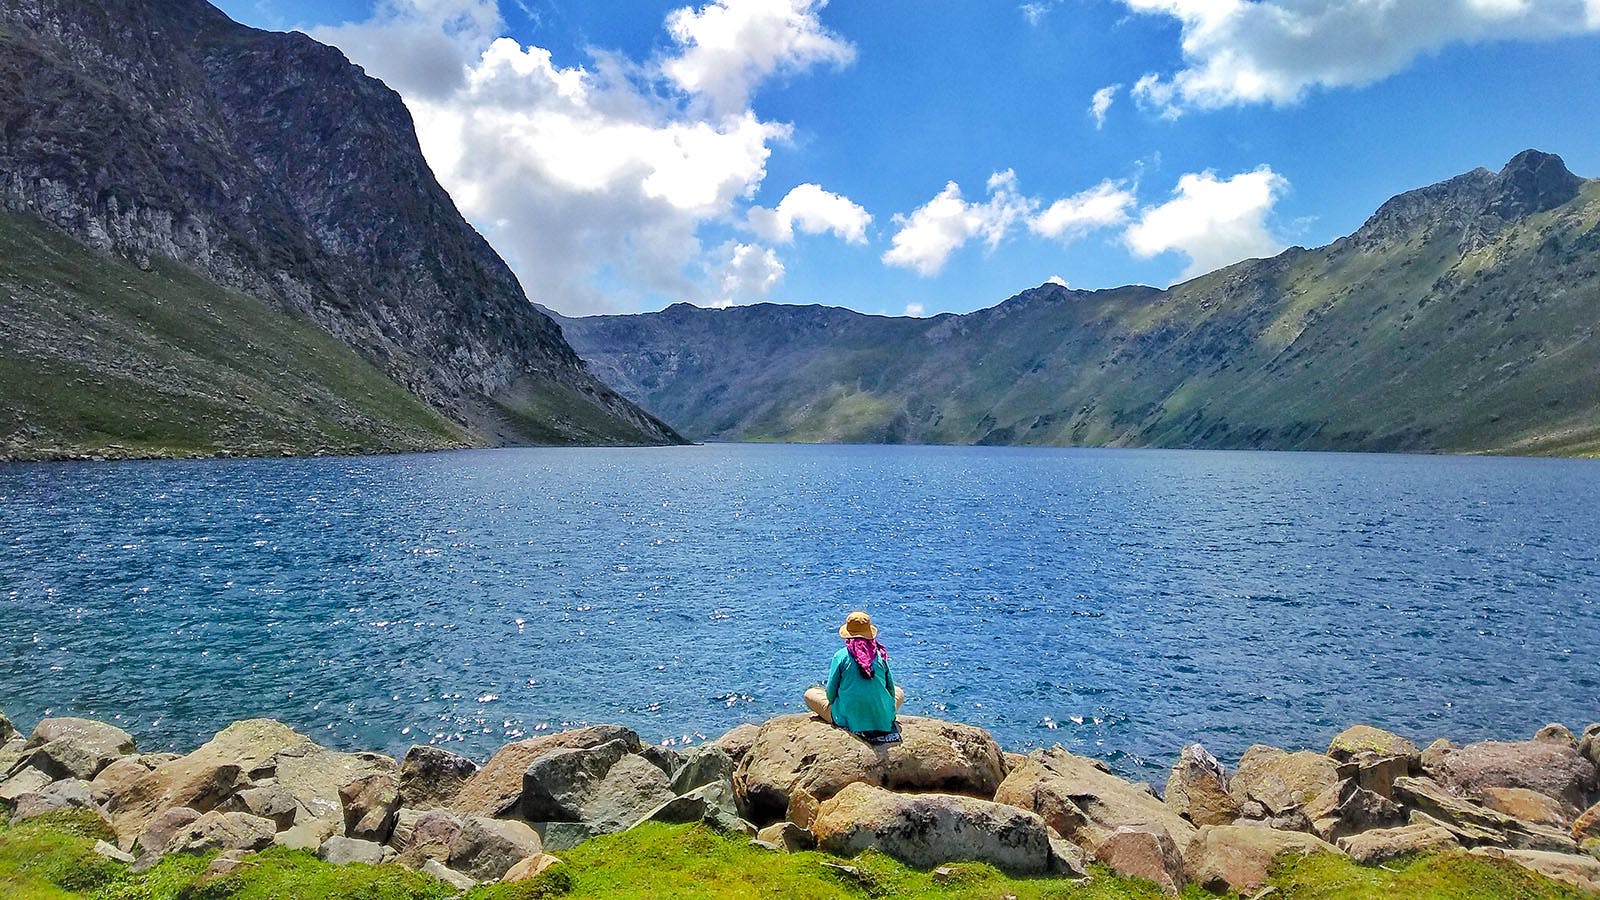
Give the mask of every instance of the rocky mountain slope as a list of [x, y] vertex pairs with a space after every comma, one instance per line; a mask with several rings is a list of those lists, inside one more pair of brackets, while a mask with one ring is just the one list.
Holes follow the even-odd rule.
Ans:
[[[238, 25], [202, 0], [3, 0], [0, 4], [0, 204], [18, 216], [7, 226], [28, 231], [40, 219], [77, 238], [82, 251], [69, 266], [93, 268], [113, 257], [162, 274], [171, 259], [228, 295], [256, 297], [289, 322], [311, 322], [376, 369], [386, 392], [413, 395], [429, 423], [391, 442], [382, 429], [352, 432], [347, 447], [375, 449], [498, 443], [657, 443], [677, 440], [671, 429], [637, 409], [588, 373], [555, 324], [531, 305], [509, 268], [462, 218], [421, 156], [411, 119], [398, 95], [329, 48], [303, 35], [264, 32]], [[70, 408], [105, 405], [93, 389], [65, 390], [49, 373], [65, 365], [141, 384], [139, 396], [160, 396], [170, 381], [205, 377], [175, 357], [176, 372], [151, 373], [111, 356], [73, 357], [100, 310], [79, 304], [74, 285], [30, 285], [60, 315], [32, 318], [12, 294], [6, 309], [34, 332], [27, 341], [7, 341], [5, 362], [35, 394], [40, 381]], [[142, 447], [142, 437], [117, 430], [73, 435], [34, 421], [16, 383], [0, 391], [1, 452], [19, 456], [43, 445]], [[188, 443], [221, 450], [246, 444], [302, 450], [304, 443], [245, 426]], [[182, 304], [187, 276], [174, 272], [171, 290], [145, 283], [155, 299]], [[288, 373], [314, 393], [327, 386], [313, 373]], [[292, 404], [283, 421], [304, 425]], [[334, 388], [346, 406], [363, 402]], [[155, 412], [181, 420], [182, 408]], [[12, 430], [36, 422], [27, 436]], [[115, 302], [138, 305], [135, 294]]]
[[706, 311], [680, 304], [656, 314], [562, 319], [564, 333], [597, 374], [692, 437], [703, 439], [1143, 446], [1582, 454], [1600, 452], [1600, 339], [1600, 182], [1576, 178], [1556, 156], [1527, 150], [1496, 173], [1483, 168], [1391, 199], [1353, 234], [1321, 249], [1293, 248], [1271, 259], [1245, 261], [1165, 290], [1137, 286], [1089, 292], [1046, 284], [976, 313], [919, 319], [867, 316], [841, 309], [772, 305]]

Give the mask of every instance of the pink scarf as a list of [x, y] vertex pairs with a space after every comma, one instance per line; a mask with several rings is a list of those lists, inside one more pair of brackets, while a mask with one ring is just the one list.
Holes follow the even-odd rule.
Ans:
[[860, 670], [864, 679], [873, 677], [876, 658], [880, 657], [887, 661], [888, 655], [886, 648], [875, 639], [863, 638], [846, 638], [845, 643], [847, 648]]

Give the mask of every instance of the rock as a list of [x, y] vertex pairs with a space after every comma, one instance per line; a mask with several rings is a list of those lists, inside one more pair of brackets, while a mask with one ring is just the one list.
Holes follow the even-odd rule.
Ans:
[[18, 800], [23, 796], [38, 793], [51, 784], [52, 780], [48, 775], [36, 769], [30, 768], [24, 768], [13, 771], [10, 776], [0, 783], [0, 813], [10, 814], [16, 807]]
[[708, 744], [727, 753], [737, 766], [754, 744], [760, 731], [761, 725], [756, 723], [746, 723], [736, 727]]
[[810, 831], [791, 822], [782, 822], [770, 825], [757, 832], [756, 840], [764, 842], [783, 852], [790, 853], [813, 849], [817, 846], [815, 837]]
[[861, 782], [853, 782], [823, 803], [812, 829], [820, 849], [838, 856], [853, 856], [872, 848], [914, 867], [926, 869], [952, 861], [980, 861], [1016, 875], [1038, 875], [1048, 871], [1050, 860], [1048, 827], [1037, 815], [998, 803], [950, 794], [899, 794]]
[[751, 748], [737, 766], [734, 782], [742, 810], [757, 824], [785, 819], [790, 795], [798, 787], [824, 802], [850, 783], [865, 783], [895, 790], [954, 793], [989, 799], [1004, 777], [1000, 748], [986, 731], [975, 727], [914, 716], [900, 716], [901, 743], [875, 746], [807, 714], [778, 716], [762, 725]]
[[1420, 762], [1420, 752], [1414, 743], [1405, 738], [1388, 731], [1365, 725], [1358, 724], [1348, 728], [1334, 737], [1330, 743], [1327, 755], [1339, 762], [1348, 762], [1365, 753], [1380, 757], [1402, 757]]
[[1266, 883], [1272, 863], [1280, 855], [1292, 853], [1304, 856], [1319, 853], [1341, 854], [1336, 847], [1312, 835], [1250, 826], [1203, 826], [1185, 853], [1185, 868], [1190, 879], [1208, 890], [1245, 892], [1257, 890]]
[[401, 823], [406, 821], [405, 810], [398, 814], [396, 829], [391, 838], [392, 846], [401, 853], [400, 863], [416, 869], [427, 859], [447, 860], [450, 847], [460, 833], [465, 823], [464, 817], [450, 810], [436, 808], [421, 813], [411, 812], [412, 816], [402, 843]]
[[1565, 807], [1558, 801], [1541, 793], [1523, 788], [1490, 787], [1483, 789], [1481, 796], [1483, 806], [1519, 820], [1564, 830], [1570, 827], [1575, 817], [1576, 811]]
[[255, 863], [249, 858], [247, 851], [237, 850], [229, 850], [218, 855], [196, 881], [194, 887], [202, 888], [211, 883], [226, 878], [253, 867]]
[[201, 817], [201, 813], [192, 809], [179, 807], [167, 810], [150, 822], [129, 848], [137, 858], [159, 858], [176, 835]]
[[679, 768], [672, 774], [671, 787], [673, 792], [681, 795], [708, 784], [725, 781], [731, 788], [735, 770], [734, 760], [726, 751], [714, 745], [702, 744], [684, 754]]
[[288, 828], [278, 832], [274, 839], [275, 843], [288, 849], [316, 852], [327, 839], [339, 833], [340, 829], [336, 820], [325, 817], [300, 821]]
[[1387, 798], [1392, 798], [1392, 787], [1395, 779], [1409, 775], [1414, 767], [1412, 758], [1404, 756], [1381, 756], [1374, 753], [1363, 752], [1340, 764], [1336, 771], [1341, 779], [1354, 779], [1359, 786]]
[[625, 829], [674, 796], [665, 773], [643, 757], [632, 753], [626, 741], [615, 740], [594, 748], [555, 750], [534, 761], [525, 772], [521, 811], [529, 821], [550, 822], [565, 821], [593, 824], [601, 833]]
[[1095, 859], [1122, 875], [1143, 879], [1156, 883], [1167, 894], [1176, 895], [1186, 881], [1182, 852], [1165, 830], [1124, 826], [1116, 829], [1095, 847]]
[[641, 747], [637, 734], [628, 729], [613, 725], [598, 725], [520, 741], [504, 746], [478, 771], [467, 780], [449, 804], [451, 808], [468, 814], [493, 817], [513, 812], [521, 806], [525, 774], [531, 764], [544, 755], [561, 749], [584, 749], [597, 747], [611, 741], [620, 740], [626, 744], [630, 753], [637, 753]]
[[477, 886], [478, 882], [469, 876], [451, 869], [436, 859], [428, 859], [420, 866], [420, 871], [445, 883], [462, 892], [468, 891]]
[[788, 814], [788, 820], [804, 828], [809, 829], [820, 807], [821, 801], [813, 794], [803, 788], [796, 787], [789, 795]]
[[1566, 853], [1519, 849], [1477, 848], [1470, 851], [1475, 854], [1512, 861], [1525, 868], [1588, 892], [1600, 892], [1600, 861], [1591, 856]]
[[562, 859], [547, 853], [541, 853], [522, 860], [509, 869], [500, 880], [503, 883], [513, 883], [530, 880], [537, 877], [553, 867], [562, 864]]
[[403, 807], [396, 812], [395, 823], [387, 845], [397, 851], [406, 849], [411, 843], [417, 821], [420, 817], [421, 813], [416, 810]]
[[399, 805], [421, 811], [449, 805], [465, 783], [479, 770], [477, 764], [468, 757], [437, 747], [417, 745], [408, 750], [401, 764], [399, 792]]
[[654, 765], [661, 769], [670, 779], [680, 766], [682, 761], [680, 754], [669, 748], [657, 745], [643, 745], [639, 754]]
[[478, 816], [468, 816], [449, 848], [447, 865], [480, 881], [497, 880], [519, 861], [540, 854], [543, 848], [539, 835], [525, 822], [496, 820]]
[[1600, 768], [1600, 723], [1595, 723], [1585, 728], [1578, 744], [1578, 752], [1598, 768]]
[[89, 782], [77, 779], [67, 779], [53, 782], [37, 792], [24, 794], [17, 798], [12, 816], [12, 822], [22, 822], [52, 812], [73, 809], [95, 810]]
[[709, 822], [715, 825], [739, 817], [730, 786], [714, 783], [699, 787], [686, 794], [670, 799], [644, 815], [637, 824], [649, 821], [680, 824], [684, 823]]
[[272, 820], [279, 831], [284, 831], [292, 827], [300, 808], [298, 803], [292, 795], [274, 783], [268, 786], [241, 790], [218, 807], [224, 811], [240, 811]]
[[1395, 781], [1395, 799], [1412, 808], [1411, 821], [1440, 825], [1447, 828], [1464, 845], [1494, 844], [1518, 848], [1571, 852], [1576, 846], [1568, 834], [1531, 823], [1525, 823], [1452, 794], [1431, 779], [1406, 777]]
[[2, 711], [0, 714], [0, 745], [3, 745], [11, 741], [17, 734], [15, 727]]
[[321, 845], [318, 851], [319, 858], [328, 863], [339, 865], [358, 863], [377, 865], [383, 862], [383, 846], [373, 841], [337, 836], [333, 836]]
[[346, 834], [351, 837], [380, 844], [387, 842], [394, 827], [395, 814], [399, 807], [399, 774], [386, 771], [369, 774], [353, 781], [338, 790], [342, 807]]
[[1579, 754], [1575, 745], [1557, 741], [1498, 742], [1486, 741], [1468, 745], [1445, 755], [1431, 771], [1439, 782], [1466, 796], [1481, 796], [1487, 788], [1522, 788], [1539, 792], [1577, 809], [1582, 809], [1588, 796], [1596, 787], [1597, 772], [1594, 763]]
[[1460, 844], [1448, 829], [1436, 825], [1414, 824], [1397, 827], [1376, 829], [1342, 837], [1337, 840], [1337, 846], [1356, 862], [1363, 865], [1376, 865], [1395, 858], [1415, 853], [1434, 853], [1462, 848]]
[[26, 743], [26, 739], [19, 737], [14, 737], [8, 741], [0, 744], [0, 782], [4, 781], [7, 773], [11, 772], [20, 760]]
[[1430, 776], [1436, 777], [1440, 763], [1450, 754], [1460, 748], [1452, 742], [1442, 738], [1434, 741], [1423, 751], [1420, 757], [1420, 763], [1422, 770]]
[[1238, 803], [1227, 792], [1225, 771], [1221, 763], [1200, 744], [1196, 743], [1184, 747], [1166, 785], [1164, 801], [1173, 811], [1196, 825], [1217, 824], [1229, 824], [1239, 817]]
[[136, 742], [127, 732], [108, 724], [80, 718], [63, 717], [46, 719], [39, 723], [23, 746], [21, 755], [16, 765], [25, 765], [39, 770], [50, 776], [52, 781], [71, 778], [89, 781], [113, 762], [134, 752]]
[[1405, 822], [1405, 815], [1400, 806], [1388, 798], [1361, 787], [1355, 779], [1346, 779], [1327, 789], [1304, 808], [1312, 832], [1325, 841], [1336, 842], [1339, 838], [1368, 830], [1398, 826]]
[[92, 793], [95, 803], [110, 808], [115, 795], [152, 770], [146, 765], [141, 757], [130, 756], [116, 760], [100, 771], [91, 782]]
[[1552, 743], [1577, 749], [1577, 740], [1571, 731], [1562, 723], [1550, 723], [1538, 730], [1532, 739], [1537, 742]]
[[1230, 785], [1231, 792], [1237, 802], [1260, 802], [1271, 815], [1281, 815], [1302, 807], [1339, 780], [1336, 763], [1327, 756], [1310, 751], [1289, 752], [1265, 745], [1254, 745], [1245, 752]]
[[234, 850], [255, 851], [272, 845], [276, 830], [274, 823], [267, 819], [245, 813], [212, 811], [204, 814], [176, 831], [162, 852], [200, 854], [216, 850]]
[[1087, 874], [1088, 858], [1084, 849], [1068, 841], [1056, 829], [1047, 827], [1050, 849], [1049, 873], [1055, 875], [1064, 875], [1072, 877], [1082, 877]]
[[127, 864], [131, 864], [136, 860], [132, 855], [123, 851], [105, 840], [97, 840], [93, 848], [93, 852], [102, 857]]
[[1027, 760], [1027, 755], [1009, 751], [1002, 751], [1002, 761], [1005, 772], [1007, 775], [1025, 765]]
[[1569, 831], [1574, 839], [1581, 843], [1591, 839], [1600, 838], [1600, 803], [1597, 803], [1575, 819]]
[[1115, 829], [1125, 826], [1165, 830], [1182, 847], [1195, 835], [1195, 827], [1159, 800], [1147, 785], [1136, 785], [1114, 776], [1100, 760], [1073, 755], [1059, 747], [1030, 753], [1027, 764], [1008, 776], [995, 794], [994, 801], [1034, 812], [1069, 841], [1092, 850]]
[[556, 823], [533, 823], [533, 826], [540, 836], [546, 851], [564, 851], [569, 850], [598, 835], [599, 831], [594, 826], [581, 823], [554, 822]]

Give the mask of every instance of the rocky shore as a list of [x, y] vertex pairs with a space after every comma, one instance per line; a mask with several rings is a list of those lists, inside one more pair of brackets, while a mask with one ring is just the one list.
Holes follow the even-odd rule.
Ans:
[[1600, 723], [1576, 736], [1563, 725], [1547, 725], [1528, 740], [1418, 746], [1402, 736], [1361, 724], [1345, 730], [1323, 751], [1254, 746], [1231, 768], [1196, 744], [1181, 749], [1164, 790], [1118, 778], [1101, 762], [1057, 747], [1024, 755], [1004, 752], [983, 729], [934, 719], [902, 716], [903, 743], [873, 747], [808, 715], [783, 715], [683, 751], [647, 744], [625, 726], [597, 725], [511, 743], [481, 763], [436, 746], [414, 746], [401, 758], [331, 750], [271, 719], [237, 721], [188, 754], [139, 753], [134, 737], [110, 724], [75, 718], [46, 718], [24, 735], [0, 714], [0, 818], [14, 823], [73, 809], [100, 818], [116, 841], [100, 841], [95, 851], [141, 871], [167, 855], [219, 852], [207, 877], [222, 877], [251, 867], [253, 853], [277, 845], [313, 851], [329, 863], [391, 863], [424, 872], [458, 889], [538, 878], [561, 863], [559, 854], [597, 835], [626, 831], [644, 822], [703, 823], [777, 853], [814, 849], [845, 858], [871, 848], [918, 869], [976, 860], [1015, 875], [1088, 876], [1091, 861], [1178, 893], [1186, 885], [1250, 896], [1265, 884], [1273, 861], [1284, 854], [1335, 854], [1369, 866], [1417, 853], [1466, 853], [1503, 859], [1585, 891], [1600, 893]]

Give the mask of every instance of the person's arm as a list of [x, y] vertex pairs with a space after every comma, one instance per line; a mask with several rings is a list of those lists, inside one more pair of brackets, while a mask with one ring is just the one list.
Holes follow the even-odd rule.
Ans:
[[895, 696], [896, 685], [887, 659], [880, 660], [884, 667], [886, 681], [886, 685], [888, 692], [891, 697]]
[[838, 701], [840, 682], [844, 668], [837, 653], [832, 663], [832, 668], [826, 686], [826, 694], [830, 705]]

